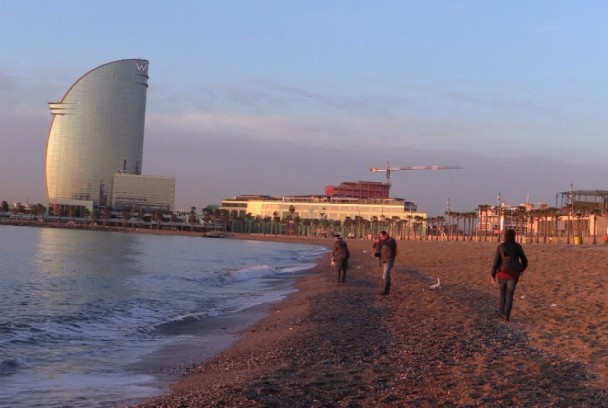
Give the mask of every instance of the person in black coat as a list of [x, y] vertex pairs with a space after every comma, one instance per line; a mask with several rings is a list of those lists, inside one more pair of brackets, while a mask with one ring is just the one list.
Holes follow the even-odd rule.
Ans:
[[505, 231], [504, 241], [497, 247], [491, 274], [493, 283], [499, 285], [499, 317], [504, 320], [509, 321], [513, 304], [515, 288], [520, 278], [528, 265], [528, 261], [521, 245], [515, 241], [516, 234], [513, 228]]
[[380, 234], [380, 257], [383, 267], [383, 272], [384, 288], [380, 295], [387, 295], [390, 293], [391, 285], [391, 271], [392, 271], [397, 253], [397, 244], [394, 238], [390, 237], [386, 231], [382, 231]]
[[345, 282], [345, 278], [348, 267], [349, 252], [348, 247], [346, 243], [341, 237], [342, 236], [336, 234], [334, 237], [335, 239], [334, 245], [332, 249], [332, 265], [334, 265], [337, 270], [338, 274], [338, 282], [342, 283]]

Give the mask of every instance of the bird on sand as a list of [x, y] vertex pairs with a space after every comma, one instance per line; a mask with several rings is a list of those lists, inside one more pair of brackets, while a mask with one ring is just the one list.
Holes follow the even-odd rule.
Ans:
[[441, 287], [440, 279], [438, 278], [437, 277], [437, 282], [431, 285], [430, 288], [430, 289], [434, 290], [442, 288]]

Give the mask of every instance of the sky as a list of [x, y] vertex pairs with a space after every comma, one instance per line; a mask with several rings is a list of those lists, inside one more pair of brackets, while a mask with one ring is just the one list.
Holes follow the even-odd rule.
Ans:
[[384, 173], [370, 173], [370, 167], [429, 165], [462, 166], [461, 170], [413, 171], [392, 172], [391, 195], [417, 203], [418, 209], [436, 217], [450, 211], [473, 211], [481, 204], [498, 204], [498, 197], [513, 206], [526, 202], [558, 205], [558, 193], [570, 190], [608, 190], [608, 152], [605, 134], [608, 130], [608, 5], [603, 1], [540, 1], [229, 0], [213, 1], [69, 0], [0, 0], [0, 201], [46, 203], [44, 158], [51, 118], [48, 102], [59, 101], [82, 75], [103, 64], [121, 59], [140, 58], [150, 60], [142, 174], [176, 177], [176, 208], [202, 208], [242, 194], [289, 195], [324, 194], [324, 186], [359, 180], [385, 181]]

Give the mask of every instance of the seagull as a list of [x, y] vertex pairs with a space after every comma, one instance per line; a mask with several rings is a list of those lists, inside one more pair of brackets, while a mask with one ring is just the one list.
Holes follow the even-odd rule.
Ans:
[[434, 290], [436, 289], [440, 289], [441, 287], [440, 279], [438, 278], [437, 277], [437, 281], [436, 283], [431, 285], [430, 288], [430, 289]]

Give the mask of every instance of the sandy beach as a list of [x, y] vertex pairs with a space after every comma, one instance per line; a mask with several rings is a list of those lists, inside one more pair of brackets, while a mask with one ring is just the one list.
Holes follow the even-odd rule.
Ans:
[[[524, 245], [530, 264], [518, 289], [510, 323], [499, 320], [497, 314], [498, 289], [491, 282], [489, 274], [497, 242], [398, 241], [399, 251], [393, 277], [393, 287], [389, 296], [378, 296], [382, 285], [380, 267], [370, 253], [371, 241], [348, 240], [351, 256], [350, 268], [345, 283], [337, 284], [337, 276], [329, 270], [329, 254], [305, 277], [297, 282], [298, 291], [271, 308], [269, 315], [243, 331], [239, 340], [229, 349], [186, 370], [177, 378], [168, 395], [140, 403], [137, 407], [514, 407], [608, 407], [608, 306], [604, 278], [608, 268], [608, 247], [585, 245], [578, 246], [533, 244]], [[265, 236], [240, 236], [235, 239], [265, 239], [331, 245], [331, 240]], [[441, 289], [429, 289], [440, 278]]]

